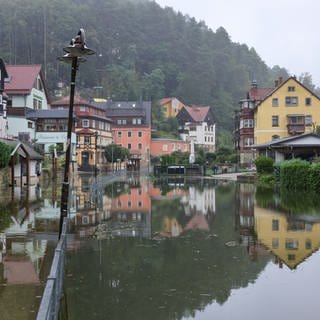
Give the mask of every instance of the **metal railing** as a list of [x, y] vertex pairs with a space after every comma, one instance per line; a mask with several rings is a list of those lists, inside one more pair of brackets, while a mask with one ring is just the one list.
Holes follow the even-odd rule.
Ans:
[[67, 230], [68, 218], [64, 217], [61, 235], [55, 251], [51, 268], [44, 291], [39, 309], [36, 320], [56, 320], [58, 319], [60, 303], [63, 288], [64, 268], [65, 252], [66, 244]]

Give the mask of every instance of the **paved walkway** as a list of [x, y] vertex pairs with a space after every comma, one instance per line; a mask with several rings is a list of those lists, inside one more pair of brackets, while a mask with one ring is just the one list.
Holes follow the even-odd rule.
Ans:
[[237, 172], [235, 173], [227, 173], [212, 175], [211, 177], [214, 179], [220, 180], [224, 180], [237, 181], [237, 177], [241, 175], [245, 175], [252, 174], [252, 175], [255, 173], [247, 172]]

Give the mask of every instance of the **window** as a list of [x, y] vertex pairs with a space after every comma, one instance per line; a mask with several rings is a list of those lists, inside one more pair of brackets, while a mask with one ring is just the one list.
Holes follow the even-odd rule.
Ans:
[[138, 132], [138, 137], [141, 138], [142, 136], [142, 132]]
[[273, 135], [272, 137], [272, 141], [277, 140], [281, 137], [278, 135]]
[[86, 120], [82, 120], [82, 127], [89, 127], [89, 120], [85, 119]]
[[312, 115], [305, 115], [305, 126], [312, 126]]
[[308, 96], [305, 100], [305, 105], [307, 106], [311, 106], [311, 98], [309, 97]]
[[305, 122], [305, 116], [301, 115], [288, 115], [289, 120], [289, 124], [298, 124], [303, 125]]
[[244, 146], [249, 146], [253, 145], [254, 140], [253, 137], [245, 137], [244, 140]]
[[272, 107], [278, 107], [279, 106], [279, 102], [278, 98], [273, 98], [272, 101]]
[[272, 231], [279, 231], [279, 220], [275, 219], [273, 219], [272, 222]]
[[84, 106], [80, 106], [79, 109], [81, 112], [85, 112], [86, 111], [86, 107]]
[[117, 135], [118, 135], [119, 138], [123, 137], [122, 136], [122, 132], [120, 130]]
[[312, 241], [309, 239], [307, 239], [305, 243], [305, 249], [309, 250], [312, 249]]
[[128, 144], [128, 149], [130, 150], [132, 146], [131, 147], [131, 143]]
[[298, 240], [292, 239], [286, 239], [285, 246], [286, 249], [289, 250], [297, 250], [299, 248], [299, 244]]
[[277, 249], [279, 246], [279, 239], [277, 238], [273, 238], [272, 241], [272, 247], [273, 249]]
[[128, 137], [131, 137], [132, 135], [131, 131], [128, 131]]
[[92, 128], [95, 128], [96, 126], [95, 120], [92, 120]]
[[162, 147], [162, 151], [168, 151], [168, 145], [166, 144], [165, 143]]
[[171, 150], [174, 151], [175, 151], [175, 144], [172, 144], [171, 146]]
[[90, 144], [90, 136], [84, 136], [84, 143], [86, 144]]
[[298, 104], [298, 97], [294, 97], [288, 96], [285, 98], [285, 105], [289, 107], [293, 106], [297, 106]]
[[279, 125], [279, 116], [272, 116], [272, 127], [278, 127]]
[[288, 91], [290, 92], [294, 92], [295, 91], [295, 87], [293, 86], [288, 86]]
[[243, 127], [246, 128], [253, 128], [254, 126], [254, 124], [253, 119], [244, 119], [243, 122]]
[[142, 144], [140, 142], [138, 145], [138, 149], [141, 150], [142, 148]]

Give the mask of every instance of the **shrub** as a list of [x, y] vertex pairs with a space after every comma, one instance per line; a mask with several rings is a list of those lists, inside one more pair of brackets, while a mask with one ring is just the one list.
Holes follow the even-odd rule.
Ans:
[[10, 159], [10, 155], [12, 151], [12, 147], [2, 142], [0, 142], [0, 168], [3, 168], [9, 165]]
[[259, 174], [272, 174], [273, 172], [273, 165], [274, 161], [272, 158], [263, 156], [259, 156], [255, 161], [255, 163], [258, 175]]
[[310, 179], [309, 180], [310, 170], [310, 164], [306, 161], [298, 159], [295, 159], [282, 162], [280, 168], [280, 179], [281, 187], [286, 189], [297, 190], [303, 190], [309, 187], [309, 183]]

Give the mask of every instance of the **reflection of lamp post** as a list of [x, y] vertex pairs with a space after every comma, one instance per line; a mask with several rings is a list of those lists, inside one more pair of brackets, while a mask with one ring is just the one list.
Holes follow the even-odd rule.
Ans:
[[97, 177], [97, 173], [98, 167], [97, 169], [98, 160], [97, 162], [98, 151], [97, 146], [98, 148], [98, 131], [96, 131], [94, 132], [95, 142], [95, 165], [94, 163], [95, 169], [94, 168], [95, 172], [95, 177]]
[[69, 104], [68, 124], [67, 139], [67, 145], [65, 157], [64, 178], [62, 186], [61, 197], [61, 204], [59, 232], [59, 239], [61, 234], [62, 228], [63, 219], [67, 216], [68, 209], [69, 187], [70, 158], [71, 152], [71, 138], [73, 123], [73, 111], [75, 88], [75, 84], [76, 72], [78, 67], [78, 63], [86, 60], [82, 57], [86, 55], [91, 55], [95, 53], [95, 52], [87, 47], [85, 41], [85, 33], [83, 29], [80, 29], [75, 39], [72, 39], [69, 46], [63, 49], [67, 54], [57, 59], [72, 64], [71, 71], [70, 93]]

